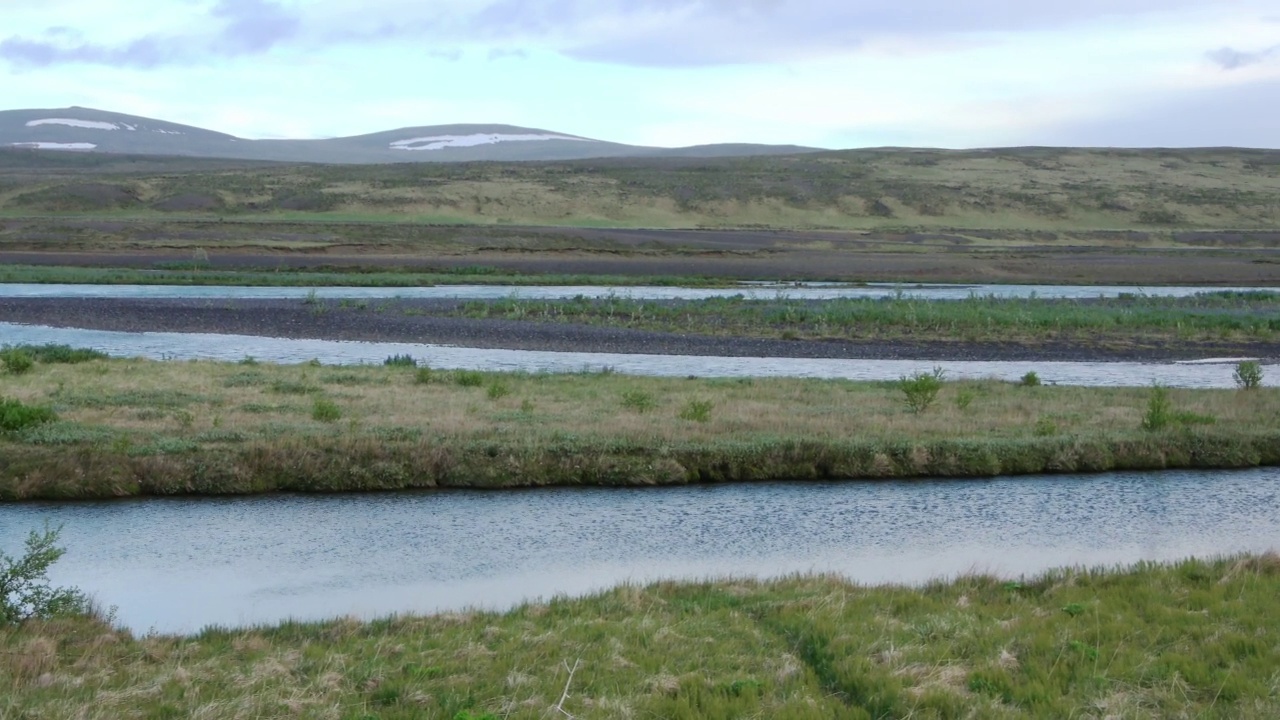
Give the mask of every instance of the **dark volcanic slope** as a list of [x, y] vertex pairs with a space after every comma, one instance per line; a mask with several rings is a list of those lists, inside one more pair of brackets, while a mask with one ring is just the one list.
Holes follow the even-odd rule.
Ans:
[[881, 359], [1062, 361], [1170, 360], [1241, 354], [1280, 359], [1280, 343], [1198, 343], [1153, 347], [1099, 348], [1059, 342], [1042, 344], [874, 341], [795, 341], [689, 335], [563, 324], [437, 316], [459, 304], [451, 300], [372, 300], [362, 309], [331, 300], [310, 304], [297, 300], [121, 300], [63, 298], [55, 299], [5, 299], [0, 306], [0, 321], [133, 332], [160, 331], [239, 334], [274, 337], [427, 343], [473, 347], [578, 352], [758, 357]]

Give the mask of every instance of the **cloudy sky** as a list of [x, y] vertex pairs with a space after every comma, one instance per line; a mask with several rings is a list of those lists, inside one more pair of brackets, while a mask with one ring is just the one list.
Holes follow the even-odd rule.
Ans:
[[378, 0], [0, 0], [0, 109], [79, 105], [165, 119], [249, 137], [329, 137], [417, 125], [469, 122], [507, 123], [630, 143], [673, 146], [715, 142], [794, 143], [827, 147], [1065, 145], [1280, 147], [1280, 0]]

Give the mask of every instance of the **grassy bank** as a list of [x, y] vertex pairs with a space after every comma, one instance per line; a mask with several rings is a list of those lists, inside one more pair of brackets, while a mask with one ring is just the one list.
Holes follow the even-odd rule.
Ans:
[[1014, 341], [1018, 342], [1059, 341], [1129, 344], [1186, 340], [1236, 341], [1273, 340], [1280, 329], [1280, 296], [1270, 292], [1208, 293], [1189, 298], [1131, 297], [1090, 301], [972, 297], [964, 300], [941, 302], [900, 297], [888, 299], [836, 299], [816, 302], [786, 298], [784, 290], [773, 300], [750, 300], [739, 297], [686, 301], [651, 301], [614, 297], [604, 299], [530, 300], [516, 296], [496, 301], [472, 301], [455, 312], [474, 319], [491, 317], [531, 321], [584, 323], [593, 325], [700, 334], [795, 339], [910, 339], [965, 342]]
[[611, 374], [541, 375], [446, 372], [410, 366], [338, 367], [120, 360], [60, 364], [52, 358], [21, 374], [0, 375], [0, 395], [24, 408], [46, 408], [57, 416], [14, 425], [0, 435], [0, 500], [148, 495], [367, 490], [419, 487], [500, 487], [554, 485], [622, 485], [791, 479], [965, 476], [1182, 467], [1242, 467], [1280, 463], [1280, 391], [1267, 388], [1250, 391], [1029, 387], [993, 381], [943, 383], [930, 406], [912, 413], [898, 384], [796, 379], [659, 379]]
[[321, 270], [265, 269], [218, 270], [196, 261], [190, 263], [174, 262], [161, 269], [111, 268], [56, 266], [0, 265], [0, 283], [132, 285], [303, 287], [421, 287], [445, 285], [498, 285], [518, 287], [527, 285], [724, 287], [734, 285], [730, 280], [688, 276], [676, 276], [519, 273], [486, 266], [475, 266], [452, 269], [444, 268], [427, 272], [408, 269]]
[[1280, 559], [1269, 555], [1102, 571], [1064, 570], [1017, 582], [977, 576], [915, 588], [854, 586], [831, 577], [622, 587], [589, 598], [530, 604], [506, 613], [472, 612], [361, 623], [353, 620], [235, 630], [210, 629], [190, 637], [134, 636], [90, 620], [61, 620], [0, 629], [0, 716], [20, 718], [159, 718], [164, 717], [496, 720], [500, 718], [906, 718], [1272, 718], [1280, 716], [1280, 652], [1275, 638], [1280, 619]]

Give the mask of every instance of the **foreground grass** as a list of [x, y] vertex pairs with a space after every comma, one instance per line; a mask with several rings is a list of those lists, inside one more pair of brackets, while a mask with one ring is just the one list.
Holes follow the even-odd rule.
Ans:
[[1268, 555], [1107, 570], [1064, 570], [1015, 582], [977, 575], [918, 587], [859, 587], [831, 577], [621, 587], [592, 597], [530, 604], [505, 613], [475, 612], [363, 622], [351, 620], [234, 630], [209, 629], [191, 637], [134, 636], [94, 620], [59, 620], [0, 630], [0, 717], [35, 718], [299, 717], [320, 719], [691, 718], [1272, 718], [1280, 716], [1280, 556]]
[[453, 312], [467, 317], [574, 323], [675, 332], [792, 339], [913, 339], [966, 342], [1067, 340], [1092, 343], [1109, 342], [1126, 344], [1183, 340], [1241, 341], [1272, 340], [1280, 329], [1280, 296], [1269, 292], [1218, 292], [1187, 298], [1127, 297], [1082, 303], [1072, 300], [977, 298], [940, 302], [902, 297], [887, 299], [846, 298], [818, 302], [788, 299], [782, 291], [775, 300], [750, 300], [739, 297], [686, 301], [653, 301], [614, 297], [602, 299], [527, 300], [515, 296], [497, 301], [470, 301]]
[[1239, 467], [1280, 464], [1280, 390], [1170, 390], [1161, 429], [1142, 429], [1154, 390], [1138, 388], [1025, 387], [994, 381], [946, 383], [933, 406], [918, 414], [907, 411], [897, 384], [799, 379], [670, 379], [631, 377], [612, 374], [543, 375], [446, 372], [408, 366], [328, 367], [109, 359], [71, 365], [41, 363], [22, 375], [0, 375], [0, 396], [56, 411], [58, 421], [0, 433], [0, 500], [148, 495], [367, 490], [418, 487], [502, 487], [550, 485], [625, 485], [789, 479], [967, 476], [1179, 467]]

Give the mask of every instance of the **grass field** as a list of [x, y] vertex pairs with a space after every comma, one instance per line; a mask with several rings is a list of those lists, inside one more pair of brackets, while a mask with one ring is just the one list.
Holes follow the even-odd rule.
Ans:
[[[627, 485], [789, 479], [967, 476], [1179, 467], [1240, 467], [1280, 463], [1280, 390], [1189, 390], [1034, 387], [994, 381], [945, 382], [913, 413], [901, 384], [795, 379], [659, 379], [602, 373], [559, 375], [494, 374], [419, 368], [403, 357], [397, 366], [338, 367], [97, 359], [75, 364], [39, 361], [25, 373], [0, 375], [0, 396], [25, 408], [46, 408], [57, 416], [15, 422], [0, 437], [0, 499], [396, 489], [411, 487], [501, 487], [551, 485]], [[1158, 403], [1159, 423], [1147, 423]]]
[[575, 323], [685, 333], [794, 339], [868, 339], [970, 342], [1023, 342], [1066, 341], [1082, 344], [1123, 346], [1184, 341], [1218, 341], [1241, 342], [1273, 340], [1280, 329], [1280, 296], [1269, 292], [1209, 293], [1183, 299], [1136, 296], [1082, 303], [1074, 300], [1006, 299], [976, 296], [956, 301], [913, 300], [906, 296], [890, 299], [837, 299], [818, 302], [788, 299], [782, 290], [776, 299], [717, 298], [693, 301], [648, 301], [617, 297], [602, 299], [530, 300], [513, 297], [495, 301], [471, 301], [454, 312], [473, 318], [499, 318], [527, 321]]
[[500, 718], [776, 718], [780, 720], [896, 718], [1274, 718], [1280, 715], [1280, 600], [1280, 557], [1269, 555], [1106, 570], [1063, 570], [1017, 581], [976, 575], [917, 587], [860, 587], [825, 577], [621, 587], [592, 597], [530, 604], [506, 613], [468, 612], [428, 617], [402, 617], [366, 623], [350, 620], [235, 630], [211, 628], [190, 637], [134, 636], [94, 620], [64, 619], [0, 629], [0, 718], [255, 718], [496, 720]]

